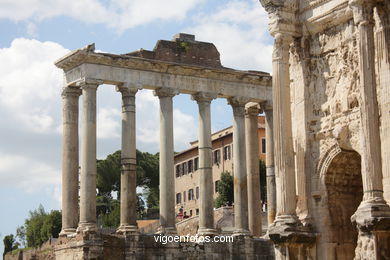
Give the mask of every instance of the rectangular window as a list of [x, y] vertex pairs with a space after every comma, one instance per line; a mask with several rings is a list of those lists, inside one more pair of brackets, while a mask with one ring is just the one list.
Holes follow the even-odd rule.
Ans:
[[178, 165], [180, 164], [176, 165], [176, 177], [179, 177], [180, 175], [180, 165]]
[[230, 149], [231, 149], [230, 145], [228, 145], [224, 147], [223, 152], [223, 159], [226, 160], [230, 160], [231, 158], [231, 153]]
[[192, 215], [192, 210], [190, 210], [190, 214], [189, 212], [190, 218]]
[[196, 209], [196, 215], [199, 215], [199, 209]]
[[181, 193], [177, 193], [176, 196], [176, 204], [180, 204], [181, 202]]
[[215, 193], [219, 192], [218, 191], [219, 180], [215, 181]]
[[182, 164], [177, 165], [179, 166], [179, 176], [182, 176], [183, 174], [183, 169]]
[[196, 187], [196, 199], [199, 199], [199, 187]]
[[183, 191], [183, 202], [186, 202], [186, 191]]
[[185, 161], [182, 165], [183, 169], [183, 175], [187, 174], [188, 173], [188, 169], [187, 164]]
[[199, 160], [197, 156], [194, 160], [194, 171], [197, 171], [199, 167]]
[[214, 151], [213, 154], [213, 163], [215, 164], [219, 164], [220, 162], [220, 150], [218, 149]]
[[262, 153], [266, 153], [266, 139], [264, 138], [263, 137], [261, 141], [262, 145], [262, 148], [261, 149]]
[[189, 201], [194, 199], [194, 191], [195, 190], [191, 189], [189, 190], [188, 191], [188, 201]]
[[190, 160], [188, 162], [188, 171], [189, 173], [193, 172], [193, 162], [194, 161]]

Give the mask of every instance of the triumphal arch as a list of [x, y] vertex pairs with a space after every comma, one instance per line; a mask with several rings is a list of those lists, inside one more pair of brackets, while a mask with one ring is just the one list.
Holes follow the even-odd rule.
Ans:
[[[260, 196], [258, 156], [258, 128], [257, 117], [261, 110], [267, 114], [268, 149], [272, 151], [272, 104], [271, 77], [268, 73], [253, 71], [242, 71], [226, 68], [221, 65], [219, 52], [213, 44], [196, 41], [194, 35], [178, 34], [171, 41], [163, 40], [158, 41], [153, 51], [141, 50], [121, 55], [95, 52], [94, 44], [72, 52], [56, 62], [56, 66], [64, 70], [63, 107], [62, 215], [62, 224], [61, 239], [55, 250], [56, 259], [204, 259], [212, 257], [223, 259], [254, 257], [258, 259], [268, 259], [274, 254], [269, 241], [259, 239], [255, 240], [250, 237], [261, 233]], [[178, 94], [189, 94], [199, 107], [199, 159], [200, 183], [199, 236], [217, 236], [214, 222], [213, 203], [213, 183], [211, 171], [212, 167], [210, 104], [214, 98], [225, 98], [233, 109], [234, 199], [234, 228], [235, 242], [222, 244], [172, 243], [168, 245], [158, 244], [151, 235], [140, 234], [136, 220], [136, 109], [135, 104], [136, 94], [139, 89], [151, 89], [159, 99], [160, 109], [160, 177], [160, 222], [158, 233], [173, 236], [176, 232], [175, 221], [174, 166], [173, 97]], [[96, 122], [96, 94], [99, 87], [106, 87], [114, 84], [122, 97], [122, 162], [120, 208], [120, 225], [114, 234], [106, 235], [101, 233], [96, 222], [96, 124], [105, 122]], [[79, 104], [80, 94], [82, 99], [80, 179], [79, 176], [79, 136], [78, 132]], [[270, 183], [274, 183], [272, 155], [268, 160], [268, 170]], [[270, 197], [274, 197], [275, 189], [269, 188]]]
[[268, 232], [275, 245], [276, 259], [388, 259], [390, 255], [390, 198], [390, 15], [390, 1], [384, 0], [259, 0], [269, 15], [269, 31], [274, 38], [273, 65], [273, 91], [275, 163], [277, 198], [277, 217]]

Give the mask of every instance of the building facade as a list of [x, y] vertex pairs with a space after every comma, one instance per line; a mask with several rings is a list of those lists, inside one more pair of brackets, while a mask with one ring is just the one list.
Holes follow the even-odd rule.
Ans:
[[[194, 141], [190, 143], [191, 147], [175, 155], [174, 159], [175, 167], [174, 173], [175, 177], [175, 210], [178, 215], [181, 212], [179, 219], [183, 216], [190, 217], [199, 214], [199, 181], [199, 164], [198, 141]], [[212, 134], [212, 169], [213, 191], [211, 195], [215, 201], [218, 195], [217, 188], [222, 173], [226, 171], [232, 174], [233, 172], [233, 128], [231, 125], [230, 127], [223, 129]], [[266, 153], [265, 124], [265, 116], [258, 116], [258, 137], [259, 159], [265, 161]], [[262, 205], [259, 201], [259, 207]]]

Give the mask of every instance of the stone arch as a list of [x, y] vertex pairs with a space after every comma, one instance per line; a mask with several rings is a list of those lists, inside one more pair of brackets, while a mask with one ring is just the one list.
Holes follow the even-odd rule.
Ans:
[[327, 210], [325, 218], [326, 242], [329, 246], [327, 252], [332, 255], [331, 259], [353, 259], [358, 235], [357, 229], [353, 226], [350, 219], [358, 207], [363, 197], [363, 189], [361, 171], [361, 157], [356, 151], [350, 150], [345, 150], [336, 145], [331, 148], [322, 161], [320, 171], [321, 181], [326, 194], [326, 200]]

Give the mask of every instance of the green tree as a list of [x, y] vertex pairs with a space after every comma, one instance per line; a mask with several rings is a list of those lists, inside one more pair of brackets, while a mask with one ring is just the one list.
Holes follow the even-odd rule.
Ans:
[[16, 242], [13, 234], [12, 234], [5, 236], [3, 240], [4, 245], [3, 260], [5, 257], [6, 253], [10, 252], [18, 248], [18, 243]]
[[42, 205], [41, 205], [35, 210], [29, 212], [29, 218], [25, 220], [25, 226], [24, 224], [25, 231], [25, 235], [27, 242], [27, 247], [35, 247], [39, 246], [45, 242], [52, 237], [57, 237], [61, 229], [61, 213], [56, 210], [51, 211], [50, 213], [46, 213]]
[[26, 245], [26, 229], [24, 225], [17, 227], [16, 233], [16, 237], [22, 246], [25, 247]]
[[221, 178], [218, 184], [218, 185], [217, 189], [219, 194], [215, 201], [215, 207], [218, 208], [225, 205], [230, 205], [234, 202], [233, 181], [233, 176], [227, 171], [226, 171], [221, 174]]
[[[108, 204], [112, 199], [112, 192], [118, 192], [118, 200], [120, 196], [120, 185], [121, 163], [121, 151], [119, 150], [107, 156], [107, 158], [103, 160], [98, 160], [97, 165], [97, 178], [98, 200], [97, 214], [107, 214], [112, 211], [112, 207]], [[152, 154], [136, 150], [137, 164], [137, 186], [153, 190], [147, 197], [148, 206], [153, 207], [158, 207], [158, 197], [156, 198], [156, 189], [158, 192], [159, 178], [159, 154]]]
[[112, 198], [111, 194], [113, 191], [120, 192], [120, 185], [121, 163], [121, 151], [117, 151], [112, 154], [108, 155], [106, 159], [97, 161], [97, 177], [96, 181], [97, 181], [96, 185], [98, 190], [98, 196], [104, 196], [107, 198]]

